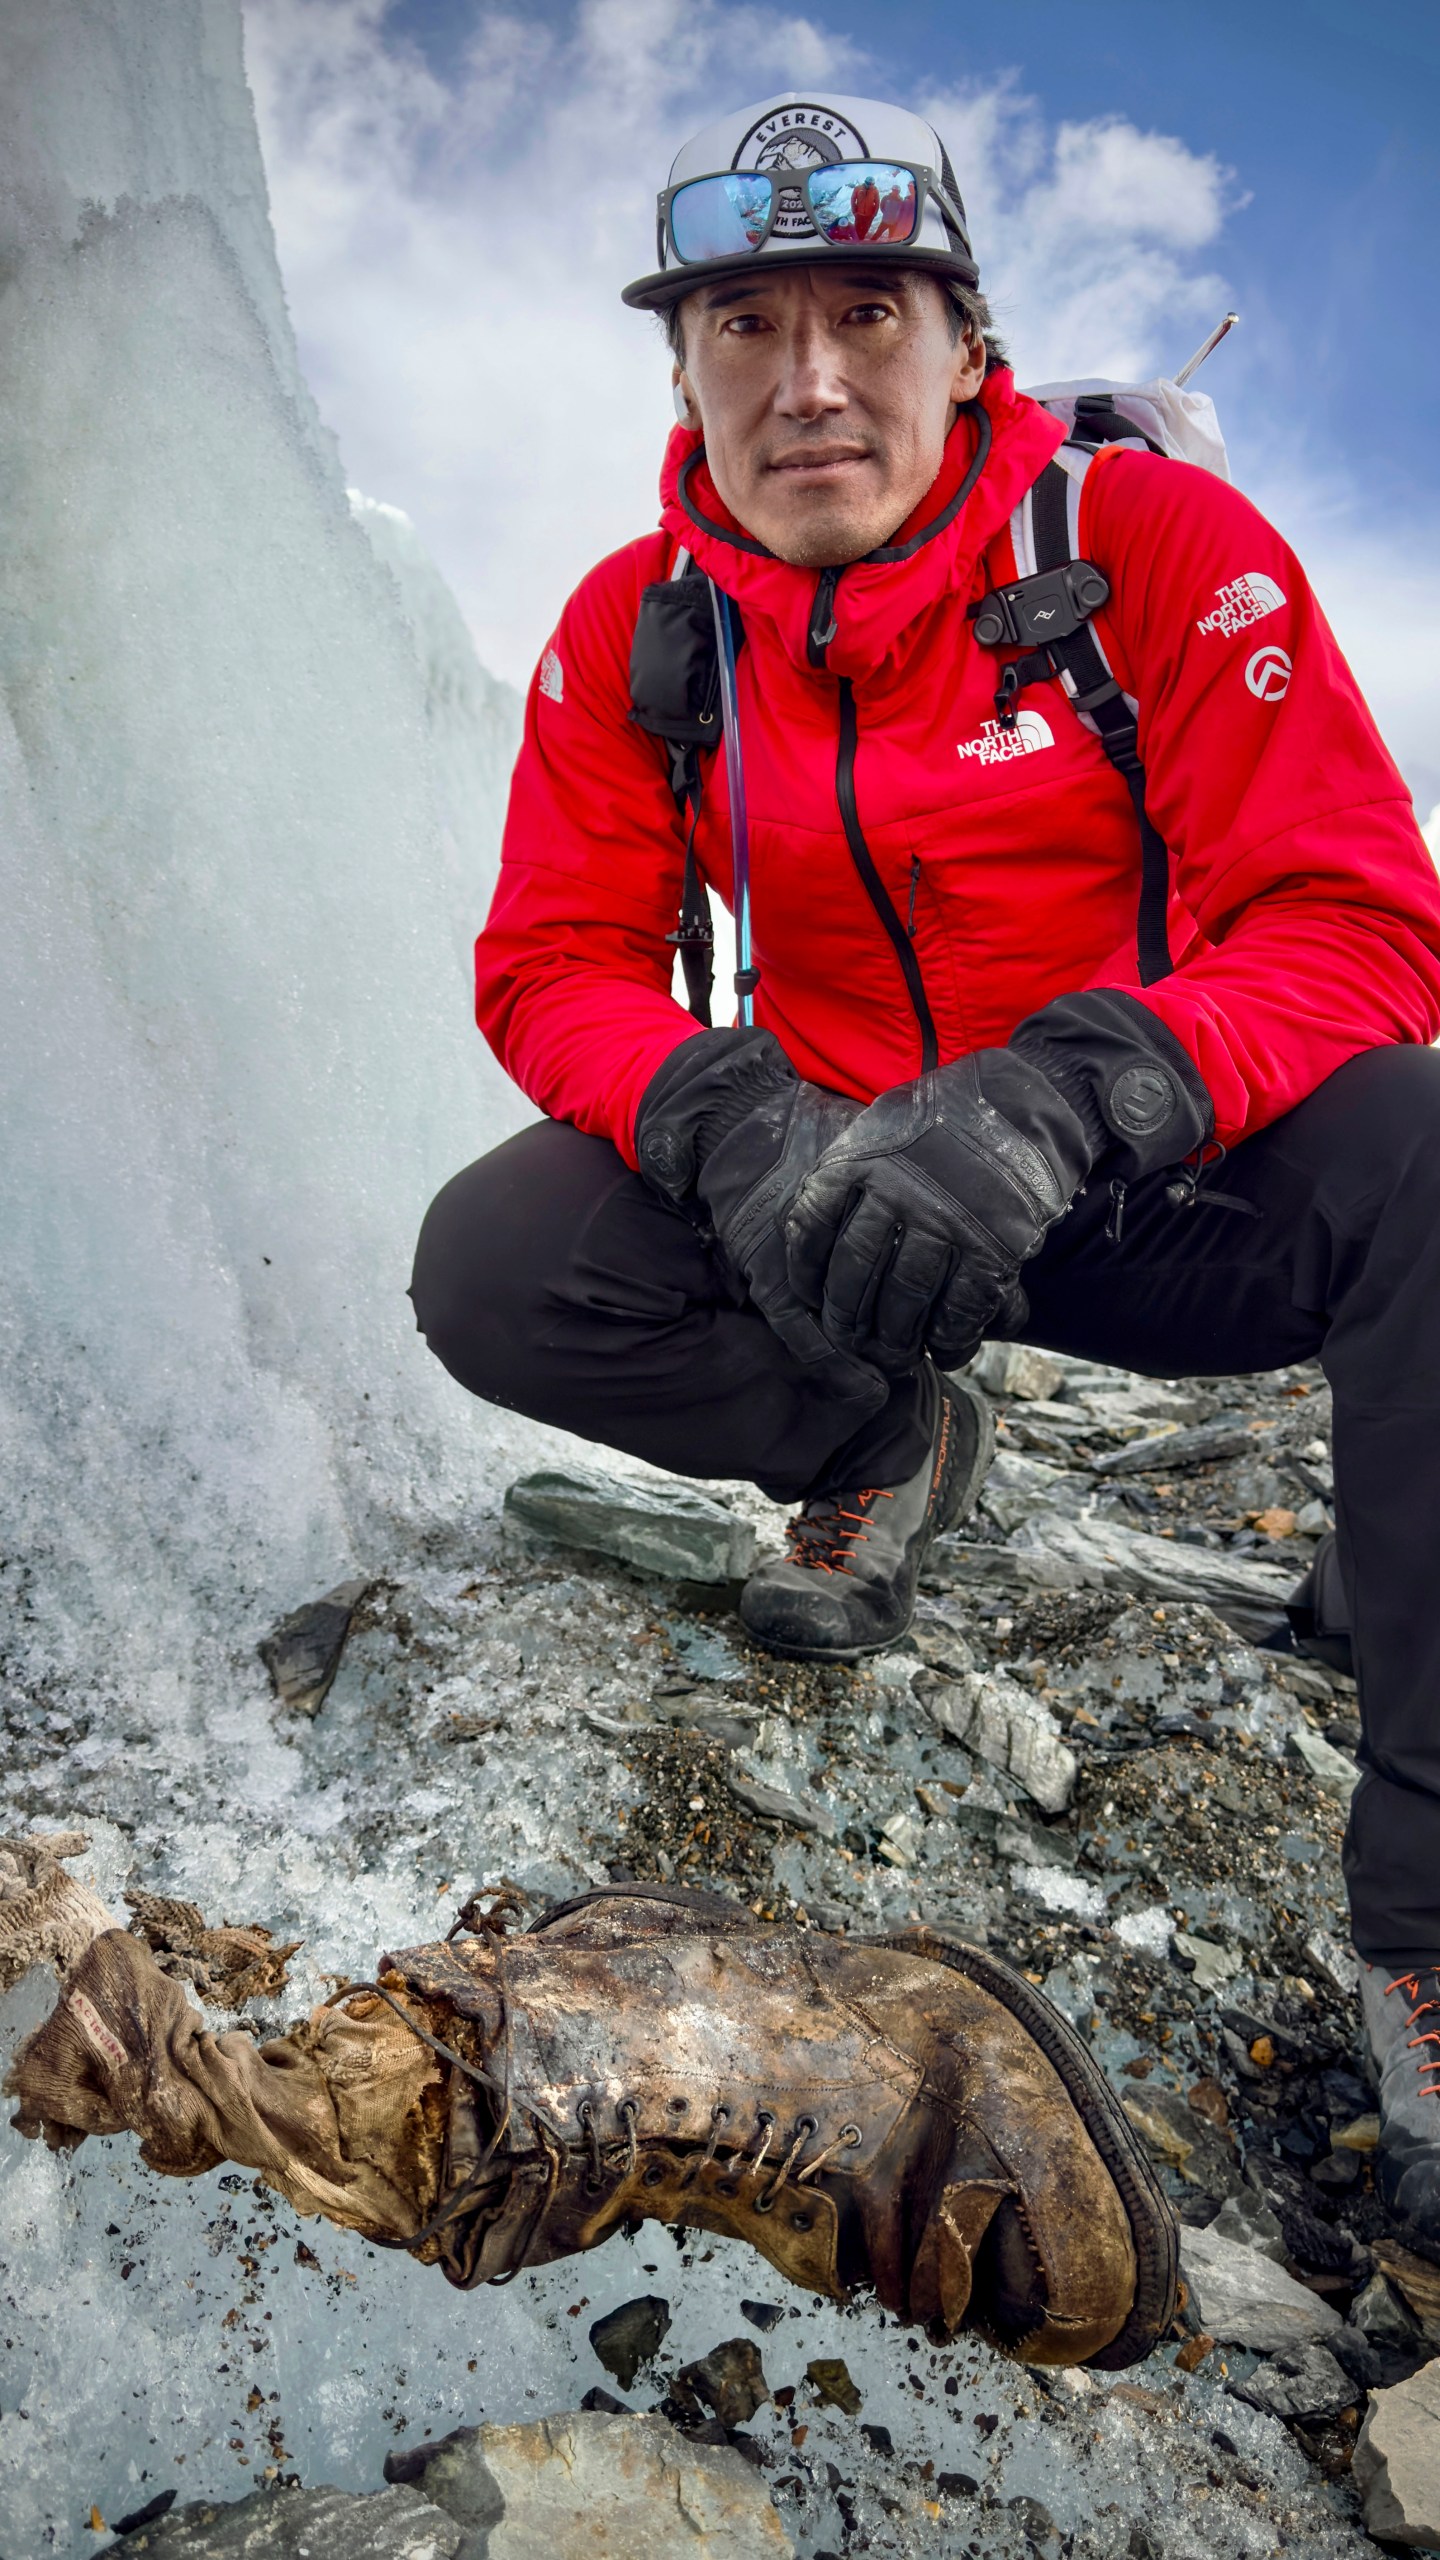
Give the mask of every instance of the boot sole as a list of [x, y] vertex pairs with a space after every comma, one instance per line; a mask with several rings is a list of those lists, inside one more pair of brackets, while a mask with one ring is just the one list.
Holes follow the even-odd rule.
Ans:
[[1112, 2088], [1067, 2019], [1002, 1960], [921, 1929], [880, 1938], [876, 1943], [943, 1963], [965, 1976], [1009, 2010], [1054, 2067], [1119, 2194], [1129, 2222], [1137, 2267], [1135, 2301], [1117, 2337], [1086, 2362], [1099, 2370], [1117, 2370], [1142, 2362], [1166, 2334], [1176, 2314], [1178, 2279], [1178, 2230], [1175, 2217], [1147, 2157], [1139, 2147]]
[[[955, 1406], [967, 1409], [975, 1427], [975, 1446], [965, 1472], [954, 1480], [925, 1551], [967, 1517], [975, 1504], [993, 1463], [996, 1444], [995, 1421], [987, 1399], [963, 1375], [938, 1372], [941, 1393]], [[907, 1635], [913, 1623], [918, 1592], [918, 1573], [916, 1597], [903, 1625], [869, 1643], [851, 1643], [843, 1646], [791, 1645], [772, 1638], [751, 1637], [768, 1655], [781, 1659], [840, 1664], [889, 1651]]]

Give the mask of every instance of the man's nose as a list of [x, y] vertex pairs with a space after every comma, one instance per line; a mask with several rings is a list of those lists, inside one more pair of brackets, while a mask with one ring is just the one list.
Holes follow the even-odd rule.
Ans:
[[845, 408], [848, 403], [838, 352], [830, 332], [820, 323], [808, 318], [788, 333], [775, 400], [777, 413], [807, 421]]

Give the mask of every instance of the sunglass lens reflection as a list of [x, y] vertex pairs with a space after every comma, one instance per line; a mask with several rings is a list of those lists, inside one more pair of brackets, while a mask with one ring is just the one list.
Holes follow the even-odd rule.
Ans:
[[763, 238], [773, 196], [772, 180], [765, 174], [744, 172], [703, 178], [680, 188], [671, 200], [670, 217], [674, 245], [681, 260], [690, 263], [755, 250]]
[[806, 187], [811, 213], [824, 239], [835, 245], [910, 241], [916, 228], [918, 188], [913, 172], [901, 165], [867, 161], [845, 162], [812, 171], [807, 176]]

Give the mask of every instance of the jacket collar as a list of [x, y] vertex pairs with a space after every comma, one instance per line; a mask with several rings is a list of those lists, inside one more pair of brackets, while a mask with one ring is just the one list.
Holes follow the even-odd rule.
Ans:
[[[942, 595], [973, 596], [981, 556], [1064, 439], [1061, 424], [1017, 389], [1008, 369], [988, 375], [973, 413], [962, 410], [951, 431], [937, 480], [883, 551], [838, 573], [828, 608], [834, 633], [820, 660], [831, 674], [863, 681], [890, 655], [905, 628]], [[835, 576], [781, 562], [753, 540], [725, 506], [709, 477], [700, 436], [678, 426], [669, 440], [661, 480], [662, 524], [749, 618], [760, 613], [774, 624], [783, 649], [802, 666], [818, 663], [810, 638], [821, 578]]]

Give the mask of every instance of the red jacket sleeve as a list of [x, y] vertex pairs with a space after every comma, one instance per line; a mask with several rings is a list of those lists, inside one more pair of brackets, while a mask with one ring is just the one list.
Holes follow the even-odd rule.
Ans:
[[531, 685], [523, 741], [514, 775], [496, 891], [476, 949], [476, 1019], [503, 1067], [545, 1113], [610, 1139], [634, 1165], [632, 1126], [639, 1099], [666, 1056], [699, 1027], [670, 994], [674, 953], [666, 938], [676, 925], [683, 875], [683, 836], [662, 750], [630, 720], [629, 656], [641, 591], [647, 580], [664, 574], [668, 544], [654, 535], [601, 563], [572, 597]]
[[1171, 849], [1177, 895], [1199, 931], [1174, 975], [1146, 989], [1128, 972], [1103, 977], [1149, 1005], [1192, 1054], [1214, 1099], [1219, 1139], [1229, 1145], [1285, 1113], [1349, 1058], [1378, 1045], [1432, 1042], [1440, 1031], [1440, 886], [1405, 789], [1298, 563], [1276, 532], [1239, 493], [1203, 469], [1116, 449], [1092, 465], [1083, 492], [1079, 545], [1111, 581], [1112, 600], [1095, 625], [1123, 689], [1137, 698], [1148, 811]]

